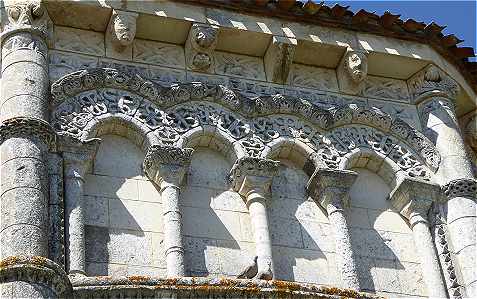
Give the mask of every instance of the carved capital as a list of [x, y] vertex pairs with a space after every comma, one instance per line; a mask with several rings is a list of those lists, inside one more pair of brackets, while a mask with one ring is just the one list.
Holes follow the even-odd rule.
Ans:
[[477, 180], [466, 178], [462, 179], [458, 179], [450, 182], [443, 186], [442, 190], [445, 196], [449, 199], [456, 197], [460, 197], [477, 198]]
[[460, 90], [460, 88], [456, 81], [435, 65], [430, 64], [407, 81], [414, 103], [419, 103], [430, 97], [445, 97], [454, 100], [457, 96]]
[[346, 93], [355, 95], [360, 93], [363, 91], [368, 71], [368, 61], [367, 57], [368, 53], [363, 50], [356, 50], [348, 49], [344, 55], [337, 70], [337, 74], [340, 87], [341, 90]]
[[266, 74], [268, 81], [280, 84], [286, 83], [295, 53], [295, 51], [297, 44], [297, 40], [292, 38], [273, 36], [272, 40], [265, 54], [264, 59], [264, 63]]
[[66, 175], [68, 177], [73, 177], [83, 179], [86, 172], [93, 162], [102, 139], [96, 138], [83, 141], [67, 134], [58, 135], [58, 151], [62, 152], [63, 156]]
[[310, 179], [307, 184], [307, 189], [311, 197], [321, 205], [326, 210], [330, 204], [336, 208], [340, 209], [344, 206], [347, 206], [349, 202], [349, 190], [354, 183], [358, 175], [356, 172], [352, 171], [321, 168], [317, 168]]
[[39, 36], [49, 41], [52, 41], [53, 24], [48, 14], [43, 0], [4, 0], [5, 8], [2, 12], [1, 33], [0, 39], [4, 39], [9, 35], [19, 32], [26, 31]]
[[18, 137], [27, 138], [31, 138], [33, 137], [38, 138], [46, 144], [50, 150], [54, 150], [56, 146], [56, 135], [53, 129], [48, 122], [40, 119], [27, 117], [16, 117], [5, 120], [0, 126], [0, 144], [6, 140], [10, 138]]
[[439, 185], [423, 181], [413, 178], [406, 177], [401, 179], [397, 186], [390, 194], [391, 205], [403, 216], [408, 219], [412, 226], [419, 221], [423, 221], [427, 222], [427, 214], [429, 209], [433, 202], [439, 201], [442, 195]]
[[274, 160], [250, 157], [243, 157], [236, 161], [230, 172], [229, 177], [233, 189], [245, 197], [252, 192], [256, 192], [263, 196], [270, 192], [272, 180], [278, 173], [279, 162]]
[[116, 51], [121, 52], [127, 47], [131, 45], [135, 37], [136, 33], [136, 21], [138, 14], [136, 13], [118, 10], [113, 9], [113, 10], [108, 28], [112, 41]]
[[463, 119], [462, 126], [464, 137], [468, 144], [473, 150], [473, 151], [477, 153], [477, 110], [476, 110], [468, 116]]
[[217, 44], [218, 30], [219, 27], [205, 24], [194, 23], [191, 27], [188, 38], [185, 44], [185, 52], [187, 67], [193, 70], [204, 72], [213, 72], [215, 63], [214, 62], [214, 57], [213, 53]]
[[184, 149], [176, 147], [156, 144], [150, 146], [146, 154], [143, 164], [143, 169], [150, 180], [154, 182], [159, 186], [163, 183], [171, 184], [177, 187], [181, 185], [188, 167], [194, 150], [191, 148], [184, 148]]
[[54, 292], [57, 298], [67, 298], [71, 296], [72, 292], [72, 287], [69, 279], [65, 271], [58, 265], [52, 261], [44, 257], [36, 256], [27, 257], [11, 256], [0, 261], [0, 284], [17, 281], [23, 281], [42, 285]]

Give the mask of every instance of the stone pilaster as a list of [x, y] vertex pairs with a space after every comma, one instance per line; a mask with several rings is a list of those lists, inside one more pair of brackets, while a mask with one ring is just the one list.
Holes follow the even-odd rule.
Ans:
[[165, 246], [165, 251], [168, 277], [180, 277], [185, 275], [184, 250], [182, 236], [182, 214], [179, 203], [180, 199], [180, 189], [189, 165], [193, 150], [190, 148], [181, 149], [176, 147], [160, 145], [151, 145], [146, 154], [143, 165], [143, 169], [149, 179], [157, 184], [160, 188], [161, 196], [163, 204], [163, 215]]
[[440, 186], [410, 178], [405, 178], [399, 182], [397, 187], [393, 190], [390, 196], [392, 205], [409, 221], [413, 234], [414, 242], [420, 258], [423, 276], [427, 287], [429, 297], [436, 298], [445, 298], [448, 296], [443, 278], [441, 274], [441, 270], [437, 253], [433, 241], [428, 220], [428, 212], [433, 202], [437, 202], [441, 197], [441, 191]]
[[355, 290], [359, 290], [360, 288], [357, 269], [352, 248], [349, 230], [345, 214], [345, 208], [348, 204], [349, 200], [348, 191], [353, 184], [357, 177], [357, 173], [352, 171], [323, 169], [316, 169], [309, 181], [307, 187], [309, 194], [327, 211], [330, 223], [334, 230], [335, 242], [338, 270], [341, 277], [341, 283], [343, 287]]
[[270, 189], [273, 177], [277, 175], [279, 162], [267, 159], [245, 157], [236, 161], [229, 175], [233, 189], [239, 193], [244, 198], [250, 214], [255, 242], [258, 270], [256, 278], [268, 280], [272, 279], [274, 275], [274, 271], [272, 255], [272, 245], [270, 236], [266, 202], [270, 193]]
[[[458, 125], [454, 107], [459, 88], [456, 82], [441, 70], [434, 65], [430, 65], [410, 79], [408, 83], [415, 102], [417, 104], [425, 134], [434, 141], [442, 159], [441, 163], [437, 172], [437, 178], [440, 184], [447, 186], [453, 182], [460, 181], [474, 182], [472, 166], [467, 156], [465, 145]], [[476, 244], [476, 194], [466, 193], [467, 194], [449, 192], [445, 206], [447, 214], [447, 222], [453, 248], [465, 287], [467, 296], [472, 297], [477, 297], [477, 277], [475, 267], [477, 251]]]
[[84, 175], [91, 165], [100, 143], [100, 139], [92, 139], [84, 142], [69, 136], [65, 135], [60, 137], [58, 143], [59, 151], [62, 152], [64, 163], [64, 176], [65, 204], [65, 219], [66, 251], [66, 267], [69, 274], [79, 274], [86, 275], [85, 250], [85, 223], [83, 190], [84, 180]]

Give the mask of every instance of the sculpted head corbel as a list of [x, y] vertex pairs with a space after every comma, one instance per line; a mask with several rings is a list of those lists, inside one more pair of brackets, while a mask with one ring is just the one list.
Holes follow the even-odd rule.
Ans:
[[136, 13], [118, 10], [113, 10], [109, 26], [109, 31], [111, 35], [112, 42], [116, 50], [117, 51], [121, 52], [127, 47], [131, 45], [135, 37], [136, 33], [136, 21], [138, 14]]
[[43, 0], [4, 0], [5, 7], [4, 11], [2, 11], [1, 26], [2, 31], [1, 38], [5, 38], [6, 36], [16, 32], [27, 31], [40, 36], [51, 42], [53, 29], [53, 24], [48, 14]]
[[191, 158], [194, 150], [191, 148], [180, 148], [172, 146], [158, 144], [154, 144], [149, 147], [143, 163], [143, 169], [149, 179], [155, 183], [163, 189], [164, 189], [165, 185], [172, 185], [176, 187], [181, 186], [190, 163]]
[[253, 193], [256, 193], [263, 197], [269, 193], [273, 177], [279, 174], [278, 173], [279, 162], [269, 159], [249, 157], [242, 157], [236, 161], [231, 170], [229, 176], [229, 181], [231, 182], [232, 188], [246, 199]]
[[185, 50], [188, 68], [195, 70], [206, 72], [210, 72], [213, 70], [214, 62], [213, 52], [217, 44], [218, 31], [218, 27], [212, 25], [195, 23], [191, 27], [188, 38], [185, 45]]
[[363, 50], [356, 50], [348, 49], [344, 55], [339, 66], [337, 71], [339, 82], [340, 88], [343, 92], [351, 94], [357, 94], [361, 93], [364, 87], [364, 83], [367, 76], [368, 70], [368, 63], [367, 52]]
[[343, 170], [323, 168], [317, 168], [311, 177], [307, 184], [307, 190], [311, 197], [325, 209], [330, 213], [337, 209], [341, 209], [345, 206], [349, 206], [349, 191], [358, 176], [356, 172], [347, 170]]
[[101, 141], [99, 138], [94, 138], [84, 141], [67, 134], [58, 134], [58, 151], [62, 153], [65, 169], [65, 173], [66, 177], [74, 177], [83, 180], [85, 174], [91, 166], [94, 160]]
[[439, 185], [413, 178], [408, 177], [400, 178], [397, 185], [390, 195], [391, 204], [398, 212], [410, 222], [411, 227], [420, 222], [427, 222], [427, 214], [433, 202], [439, 201], [442, 197], [441, 189]]

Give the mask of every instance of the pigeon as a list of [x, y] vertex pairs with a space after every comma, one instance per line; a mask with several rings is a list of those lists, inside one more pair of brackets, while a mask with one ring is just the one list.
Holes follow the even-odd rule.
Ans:
[[253, 278], [258, 279], [265, 280], [269, 280], [273, 279], [273, 273], [271, 269], [271, 262], [268, 262], [268, 266], [266, 270], [262, 270]]
[[252, 264], [251, 264], [242, 271], [237, 277], [238, 278], [244, 279], [247, 278], [251, 279], [252, 278], [257, 274], [258, 270], [257, 260], [258, 258], [259, 257], [255, 256]]

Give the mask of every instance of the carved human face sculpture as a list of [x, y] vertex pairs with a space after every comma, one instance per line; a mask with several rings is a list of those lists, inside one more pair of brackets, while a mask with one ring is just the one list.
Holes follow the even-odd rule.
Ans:
[[346, 63], [347, 69], [353, 81], [357, 83], [361, 82], [366, 78], [367, 72], [367, 58], [365, 54], [363, 53], [359, 53], [353, 52], [355, 53], [348, 54], [348, 56], [346, 60]]

